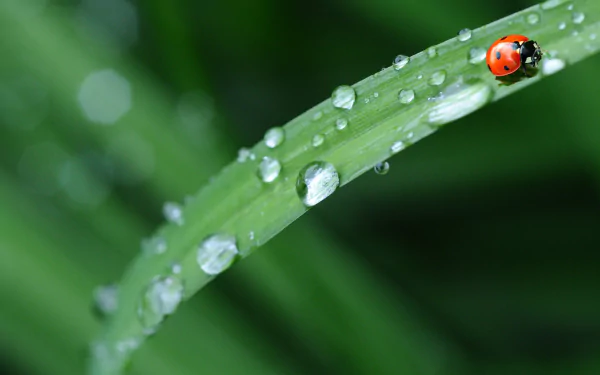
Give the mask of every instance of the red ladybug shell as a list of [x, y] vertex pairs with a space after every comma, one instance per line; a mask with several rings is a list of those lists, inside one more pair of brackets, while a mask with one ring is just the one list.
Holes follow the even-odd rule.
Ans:
[[496, 76], [505, 76], [515, 72], [521, 66], [520, 45], [530, 39], [524, 35], [513, 34], [500, 38], [494, 42], [487, 51], [486, 60], [489, 70]]

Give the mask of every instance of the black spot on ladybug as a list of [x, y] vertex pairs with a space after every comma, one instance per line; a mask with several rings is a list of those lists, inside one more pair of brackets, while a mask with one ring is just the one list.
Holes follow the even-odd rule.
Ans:
[[505, 36], [500, 39], [500, 40], [504, 40], [509, 36]]
[[487, 66], [490, 72], [492, 72], [492, 71], [491, 67], [488, 63]]
[[504, 68], [504, 70], [508, 71], [509, 70], [510, 70], [508, 66], [505, 65]]
[[496, 59], [500, 60], [501, 58], [501, 53], [500, 52], [496, 52]]

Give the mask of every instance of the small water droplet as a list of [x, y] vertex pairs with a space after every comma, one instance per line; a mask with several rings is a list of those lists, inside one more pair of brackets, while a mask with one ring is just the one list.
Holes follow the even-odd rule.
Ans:
[[585, 17], [585, 14], [580, 12], [574, 12], [572, 15], [572, 21], [576, 24], [580, 24], [584, 21]]
[[378, 98], [379, 97], [379, 93], [378, 92], [374, 92], [373, 95], [374, 98]]
[[594, 33], [593, 33], [589, 35], [589, 39], [591, 40], [595, 40], [597, 37], [598, 36]]
[[322, 119], [323, 113], [320, 111], [316, 112], [313, 116], [313, 120], [315, 121], [320, 119], [321, 117]]
[[542, 65], [542, 71], [544, 75], [551, 75], [563, 69], [566, 65], [565, 61], [557, 58], [551, 58], [543, 60]]
[[356, 98], [356, 94], [353, 88], [347, 85], [343, 85], [338, 87], [333, 91], [332, 96], [332, 103], [334, 107], [338, 108], [347, 109], [351, 109], [353, 106]]
[[239, 149], [238, 154], [237, 160], [239, 163], [243, 163], [249, 160], [255, 160], [255, 156], [249, 148], [244, 148], [244, 147]]
[[462, 42], [466, 41], [470, 39], [472, 35], [472, 31], [470, 29], [466, 28], [463, 29], [458, 32], [458, 34], [457, 39]]
[[166, 202], [163, 207], [163, 213], [167, 221], [179, 225], [183, 225], [184, 223], [183, 212], [182, 208], [179, 204], [172, 202]]
[[564, 0], [549, 0], [541, 4], [541, 8], [545, 10], [547, 10], [552, 9], [565, 2]]
[[138, 306], [138, 317], [147, 334], [154, 333], [159, 324], [163, 321], [165, 316], [172, 314], [176, 309], [183, 297], [183, 284], [176, 276], [168, 276], [166, 277], [157, 277], [153, 279], [143, 294]]
[[404, 142], [402, 141], [395, 141], [390, 148], [390, 151], [394, 154], [399, 152], [403, 150], [406, 146]]
[[423, 75], [421, 74], [419, 74], [416, 78], [419, 80], [423, 78]]
[[368, 104], [370, 102], [369, 98], [365, 98], [364, 101], [365, 104]]
[[202, 270], [209, 275], [216, 275], [221, 273], [225, 270], [230, 267], [239, 251], [238, 250], [235, 237], [227, 234], [214, 234], [205, 239], [199, 246], [197, 254], [197, 261]]
[[254, 241], [255, 235], [254, 231], [250, 231], [249, 234], [249, 238], [252, 242], [253, 239]]
[[567, 7], [567, 10], [573, 10], [574, 5], [573, 4], [569, 4]]
[[469, 50], [468, 56], [468, 60], [470, 64], [477, 64], [485, 60], [486, 56], [486, 51], [484, 48], [478, 47], [474, 47]]
[[176, 275], [180, 274], [182, 271], [182, 267], [180, 263], [179, 263], [176, 262], [171, 264], [171, 272]]
[[148, 255], [161, 254], [167, 251], [167, 241], [162, 237], [158, 236], [147, 239], [142, 239], [142, 252]]
[[264, 136], [264, 141], [266, 146], [270, 148], [274, 148], [280, 145], [284, 142], [285, 138], [285, 132], [283, 128], [279, 127], [273, 127], [266, 132]]
[[118, 284], [109, 284], [100, 286], [95, 289], [93, 294], [94, 302], [94, 307], [101, 317], [105, 317], [113, 314], [118, 308]]
[[534, 25], [538, 23], [540, 19], [540, 17], [538, 13], [531, 13], [527, 15], [526, 19], [528, 24]]
[[343, 118], [340, 118], [336, 120], [335, 128], [338, 130], [345, 130], [348, 125], [348, 120], [347, 120]]
[[322, 134], [317, 134], [315, 135], [314, 135], [311, 142], [313, 147], [317, 147], [321, 146], [324, 142], [325, 138]]
[[263, 157], [263, 158], [258, 167], [257, 173], [260, 179], [264, 182], [269, 183], [274, 181], [278, 177], [280, 173], [282, 168], [281, 163], [277, 159], [270, 157]]
[[406, 104], [410, 103], [414, 100], [415, 96], [415, 94], [413, 90], [409, 89], [404, 89], [399, 92], [398, 97], [400, 102], [404, 104]]
[[409, 56], [401, 55], [397, 55], [393, 62], [393, 69], [397, 71], [401, 69], [405, 66], [410, 62], [410, 58]]
[[315, 161], [305, 166], [299, 173], [296, 185], [297, 194], [305, 206], [312, 207], [322, 201], [333, 193], [339, 185], [339, 176], [336, 169], [332, 164], [322, 161]]
[[390, 166], [388, 162], [386, 161], [387, 162], [383, 162], [377, 163], [374, 167], [374, 172], [379, 175], [384, 175], [388, 173], [390, 168]]
[[435, 47], [431, 47], [427, 50], [427, 54], [429, 58], [435, 58], [433, 57], [437, 56], [437, 51]]
[[566, 27], [566, 23], [564, 22], [560, 22], [558, 25], [558, 29], [560, 30], [564, 30]]
[[442, 84], [445, 80], [446, 76], [446, 71], [442, 70], [433, 73], [428, 81], [428, 84], [433, 86], [437, 86]]
[[429, 110], [426, 116], [428, 123], [434, 125], [442, 125], [465, 116], [482, 107], [492, 99], [493, 95], [493, 91], [490, 86], [483, 82], [478, 81], [470, 84], [466, 84], [460, 82], [449, 87], [443, 94], [444, 98], [435, 102], [437, 104]]

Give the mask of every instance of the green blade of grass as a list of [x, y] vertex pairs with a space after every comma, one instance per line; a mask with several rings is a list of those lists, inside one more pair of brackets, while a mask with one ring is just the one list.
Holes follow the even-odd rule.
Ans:
[[[197, 262], [198, 245], [208, 236], [217, 233], [224, 233], [235, 238], [240, 258], [247, 256], [308, 210], [299, 199], [296, 189], [296, 181], [302, 168], [316, 160], [326, 161], [334, 166], [340, 177], [340, 185], [345, 185], [396, 152], [433, 133], [447, 123], [458, 119], [492, 102], [511, 94], [593, 54], [600, 50], [600, 4], [595, 1], [574, 1], [552, 0], [544, 4], [535, 6], [475, 30], [467, 41], [460, 41], [456, 37], [412, 57], [406, 66], [398, 70], [390, 67], [354, 85], [356, 100], [351, 109], [334, 108], [331, 100], [326, 100], [285, 125], [285, 142], [273, 149], [260, 142], [251, 149], [256, 159], [231, 163], [183, 207], [184, 224], [166, 223], [155, 235], [165, 240], [167, 250], [157, 255], [137, 257], [120, 284], [119, 308], [107, 322], [99, 342], [103, 350], [91, 356], [89, 374], [102, 375], [120, 373], [135, 350], [146, 338], [144, 327], [137, 317], [140, 300], [150, 283], [158, 276], [169, 276], [182, 281], [184, 298], [189, 298], [215, 277], [202, 272]], [[513, 33], [525, 34], [538, 41], [547, 52], [540, 70], [533, 78], [522, 77], [510, 85], [501, 85], [489, 72], [481, 56], [495, 39]], [[272, 183], [264, 183], [257, 176], [258, 165], [265, 155], [277, 159], [283, 168]], [[412, 90], [415, 99], [402, 103], [399, 99], [400, 90]], [[342, 118], [349, 122], [345, 130], [337, 130], [334, 123]], [[170, 272], [173, 261], [181, 264], [181, 271], [175, 275]], [[316, 147], [310, 144], [317, 134], [325, 140]], [[295, 93], [291, 87], [287, 94], [292, 101]]]

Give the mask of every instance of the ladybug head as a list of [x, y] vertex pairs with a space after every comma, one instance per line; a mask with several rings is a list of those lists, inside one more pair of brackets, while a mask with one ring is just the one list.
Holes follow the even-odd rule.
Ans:
[[522, 44], [520, 54], [522, 63], [528, 64], [535, 67], [539, 62], [542, 58], [543, 54], [541, 49], [536, 41], [530, 40]]

